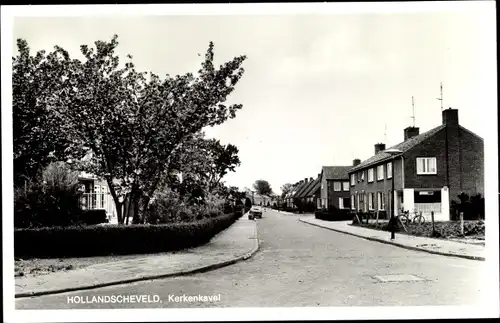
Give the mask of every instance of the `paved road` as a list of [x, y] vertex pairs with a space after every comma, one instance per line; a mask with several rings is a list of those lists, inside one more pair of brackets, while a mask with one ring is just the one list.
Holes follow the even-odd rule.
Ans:
[[[16, 309], [126, 308], [238, 307], [311, 306], [388, 306], [475, 305], [480, 302], [481, 292], [478, 280], [482, 275], [484, 262], [448, 257], [407, 250], [338, 233], [299, 222], [297, 216], [285, 215], [269, 210], [259, 222], [259, 237], [261, 241], [261, 249], [254, 257], [246, 261], [210, 272], [190, 276], [157, 280], [84, 291], [16, 300]], [[150, 295], [149, 303], [132, 303], [82, 304], [68, 303], [68, 299], [92, 301], [94, 296], [108, 296], [112, 295]], [[217, 295], [217, 301], [177, 302], [171, 296], [192, 295]], [[413, 275], [423, 279], [415, 281], [383, 282], [373, 277], [387, 275]], [[160, 302], [155, 302], [153, 295], [158, 295]]]

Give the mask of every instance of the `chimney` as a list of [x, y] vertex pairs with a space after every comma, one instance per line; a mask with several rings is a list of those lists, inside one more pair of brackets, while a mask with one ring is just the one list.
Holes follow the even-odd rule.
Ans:
[[419, 135], [419, 128], [417, 127], [408, 127], [404, 129], [404, 141], [408, 140], [409, 139]]
[[305, 178], [304, 181], [304, 183], [307, 183], [308, 182], [308, 178]]
[[453, 109], [450, 107], [451, 108], [442, 111], [442, 117], [443, 125], [455, 125], [455, 126], [459, 124], [458, 119], [458, 111], [457, 109]]
[[353, 161], [353, 165], [354, 167], [360, 164], [361, 162], [361, 160], [359, 159], [354, 159]]
[[310, 182], [314, 181], [313, 177], [310, 177], [309, 179], [309, 183]]
[[376, 145], [375, 143], [375, 155], [384, 150], [385, 150], [385, 144], [381, 143], [377, 143]]

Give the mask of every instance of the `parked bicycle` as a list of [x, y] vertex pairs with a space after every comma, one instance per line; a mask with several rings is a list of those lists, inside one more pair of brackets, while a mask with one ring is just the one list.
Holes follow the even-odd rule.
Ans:
[[412, 212], [412, 214], [407, 210], [408, 211], [403, 211], [403, 213], [398, 215], [397, 218], [404, 224], [414, 223], [418, 223], [420, 224], [425, 222], [425, 217], [423, 217], [422, 212], [418, 212], [416, 211]]

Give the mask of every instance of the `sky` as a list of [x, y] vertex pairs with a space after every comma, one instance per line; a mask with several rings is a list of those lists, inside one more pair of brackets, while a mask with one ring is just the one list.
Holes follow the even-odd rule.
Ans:
[[447, 10], [404, 12], [344, 13], [326, 12], [289, 14], [189, 15], [150, 14], [144, 15], [90, 15], [65, 17], [60, 14], [55, 17], [16, 17], [13, 21], [13, 49], [17, 38], [26, 39], [32, 50], [52, 50], [55, 44], [65, 48], [74, 57], [78, 57], [80, 44], [92, 45], [95, 40], [110, 40], [113, 34], [118, 35], [120, 57], [131, 54], [138, 70], [151, 71], [162, 76], [196, 72], [210, 41], [215, 43], [215, 60], [218, 65], [242, 54], [248, 57], [243, 64], [245, 74], [229, 98], [228, 102], [244, 104], [236, 117], [217, 127], [206, 129], [207, 136], [219, 139], [224, 144], [232, 143], [239, 148], [240, 166], [224, 178], [225, 183], [242, 188], [251, 187], [255, 180], [266, 179], [277, 194], [282, 185], [319, 175], [322, 166], [351, 165], [354, 158], [366, 159], [374, 155], [374, 144], [382, 142], [388, 147], [403, 141], [403, 128], [412, 125], [412, 97], [414, 97], [415, 123], [421, 133], [441, 124], [440, 82], [443, 86], [443, 106], [458, 109], [460, 124], [486, 140], [488, 128], [483, 125], [496, 116], [496, 41], [494, 37], [494, 14], [488, 14], [483, 10], [453, 10], [453, 2]]

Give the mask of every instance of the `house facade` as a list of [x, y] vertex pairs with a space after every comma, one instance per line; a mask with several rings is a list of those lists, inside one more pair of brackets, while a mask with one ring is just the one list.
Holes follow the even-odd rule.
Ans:
[[[429, 219], [433, 211], [436, 221], [445, 221], [450, 219], [450, 205], [452, 200], [458, 200], [457, 196], [462, 192], [469, 195], [484, 194], [484, 144], [483, 139], [458, 124], [458, 110], [450, 108], [442, 111], [442, 124], [424, 133], [419, 134], [419, 128], [411, 127], [404, 128], [404, 141], [390, 148], [400, 151], [394, 155], [385, 152], [385, 144], [379, 143], [375, 145], [375, 155], [364, 161], [354, 160], [353, 166], [349, 171], [349, 181], [351, 200], [351, 209], [365, 211], [385, 211], [386, 216], [390, 217], [391, 203], [391, 193], [394, 198], [395, 215], [401, 210], [413, 212], [422, 212], [423, 216]], [[394, 183], [394, 192], [391, 191]]]
[[80, 172], [78, 179], [80, 185], [80, 189], [82, 193], [82, 209], [87, 210], [97, 209], [101, 209], [105, 210], [109, 218], [116, 218], [116, 211], [115, 204], [108, 187], [106, 181], [100, 179], [90, 174], [84, 172]]
[[[111, 221], [116, 220], [117, 214], [115, 204], [110, 192], [109, 187], [106, 181], [92, 174], [83, 171], [78, 173], [78, 181], [80, 185], [80, 191], [82, 192], [81, 207], [84, 210], [102, 209], [106, 211], [108, 217]], [[83, 158], [82, 160], [87, 160], [93, 157], [93, 152], [89, 151]]]
[[304, 198], [306, 202], [313, 205], [317, 208], [318, 208], [318, 201], [320, 200], [321, 190], [321, 180], [320, 173], [317, 178], [313, 180], [311, 184], [307, 190], [304, 194]]
[[350, 209], [350, 198], [349, 175], [348, 173], [351, 166], [323, 166], [320, 176], [320, 198], [317, 207], [323, 209], [333, 210], [338, 209]]

